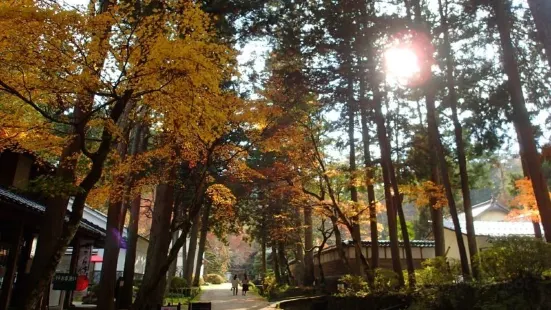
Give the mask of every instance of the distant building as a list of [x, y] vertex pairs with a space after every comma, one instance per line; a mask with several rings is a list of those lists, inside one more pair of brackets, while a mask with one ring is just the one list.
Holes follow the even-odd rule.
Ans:
[[[322, 250], [321, 255], [321, 261], [325, 277], [339, 277], [345, 275], [346, 272], [337, 250], [336, 246], [332, 245]], [[434, 241], [430, 240], [410, 240], [413, 258], [415, 268], [420, 268], [422, 261], [428, 258], [434, 258]], [[390, 241], [386, 240], [379, 240], [378, 244], [379, 260], [379, 268], [392, 269], [392, 258], [390, 248]], [[348, 240], [343, 242], [345, 254], [351, 267], [355, 266], [357, 261], [356, 256], [355, 249], [352, 241]], [[362, 250], [365, 256], [369, 260], [372, 256], [372, 241], [362, 241]], [[400, 241], [399, 246], [401, 262], [405, 269], [406, 263], [405, 249], [402, 242]], [[318, 267], [317, 255], [314, 257], [316, 277], [319, 277], [319, 267]]]
[[[511, 236], [534, 236], [534, 225], [528, 218], [519, 220], [512, 221], [506, 217], [511, 210], [496, 200], [492, 199], [472, 207], [473, 220], [477, 243], [477, 246], [480, 252], [491, 246], [490, 242], [491, 238]], [[444, 232], [445, 246], [448, 252], [447, 257], [455, 259], [460, 259], [455, 232], [455, 227], [450, 217], [444, 219]], [[461, 212], [458, 216], [467, 254], [470, 255], [468, 247], [465, 214]]]
[[[147, 254], [147, 250], [149, 243], [149, 239], [138, 235], [135, 266], [134, 270], [136, 279], [141, 279], [145, 271], [145, 265]], [[107, 226], [107, 215], [95, 209], [85, 207], [82, 218], [105, 230]], [[92, 264], [92, 274], [90, 279], [92, 283], [99, 283], [100, 276], [104, 252], [104, 248], [99, 248], [95, 253]], [[117, 266], [117, 278], [122, 276], [124, 269], [126, 250], [123, 246], [119, 251]], [[122, 236], [125, 241], [128, 236], [128, 230], [125, 226]], [[68, 210], [71, 210], [71, 204], [69, 204]]]
[[[521, 219], [517, 221], [511, 221], [507, 216], [511, 210], [494, 199], [472, 206], [477, 245], [480, 252], [492, 246], [490, 238], [512, 236], [534, 236], [534, 224], [528, 219]], [[343, 276], [346, 272], [338, 254], [336, 246], [333, 245], [321, 250], [321, 263], [326, 278], [333, 279]], [[423, 260], [435, 257], [434, 240], [412, 240], [411, 243], [413, 259], [415, 268], [420, 268]], [[444, 232], [445, 246], [448, 258], [459, 260], [460, 259], [454, 227], [451, 218], [444, 218]], [[379, 268], [392, 269], [392, 257], [390, 251], [390, 242], [386, 240], [379, 240]], [[355, 249], [351, 241], [343, 242], [346, 256], [351, 267], [356, 265]], [[458, 214], [464, 241], [468, 256], [469, 254], [466, 232], [465, 213]], [[371, 259], [371, 241], [362, 241], [362, 249], [367, 259]], [[402, 268], [406, 269], [405, 250], [401, 241], [399, 245]], [[316, 276], [319, 277], [319, 267], [316, 255], [314, 259]], [[291, 266], [291, 272], [295, 268]]]

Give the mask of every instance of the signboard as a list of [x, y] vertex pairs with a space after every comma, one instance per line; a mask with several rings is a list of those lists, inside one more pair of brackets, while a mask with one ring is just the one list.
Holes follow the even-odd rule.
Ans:
[[88, 276], [89, 272], [90, 264], [92, 253], [92, 248], [91, 244], [86, 246], [81, 246], [79, 249], [77, 266], [76, 271], [77, 271], [77, 275], [82, 276]]
[[77, 279], [77, 275], [75, 274], [63, 273], [56, 273], [54, 276], [52, 283], [53, 285], [53, 290], [74, 291], [76, 288]]
[[211, 310], [212, 308], [211, 302], [194, 302], [190, 304], [190, 310]]

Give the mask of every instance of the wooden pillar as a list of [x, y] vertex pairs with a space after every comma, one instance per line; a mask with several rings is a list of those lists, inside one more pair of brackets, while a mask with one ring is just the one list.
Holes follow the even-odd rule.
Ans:
[[6, 273], [3, 280], [2, 289], [0, 297], [0, 310], [8, 309], [10, 302], [17, 267], [17, 263], [19, 258], [20, 252], [20, 248], [22, 243], [23, 237], [24, 225], [21, 221], [12, 231], [11, 246], [9, 250], [9, 256], [6, 268]]
[[[78, 258], [80, 250], [80, 238], [76, 234], [73, 240], [73, 248], [71, 256], [70, 266], [69, 273], [72, 274], [76, 274], [77, 272]], [[72, 306], [71, 305], [73, 300], [73, 291], [68, 291], [65, 295], [64, 301], [64, 305], [67, 309]]]
[[18, 260], [17, 273], [17, 280], [15, 286], [12, 291], [12, 296], [15, 297], [11, 299], [11, 305], [16, 308], [22, 306], [23, 300], [18, 296], [23, 296], [22, 291], [26, 288], [30, 271], [31, 259], [32, 243], [33, 245], [34, 236], [32, 233], [24, 232], [22, 245]]

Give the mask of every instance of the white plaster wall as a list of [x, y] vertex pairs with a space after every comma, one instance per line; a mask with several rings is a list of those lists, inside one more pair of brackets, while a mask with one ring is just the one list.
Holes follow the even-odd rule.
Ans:
[[499, 221], [505, 221], [506, 219], [507, 214], [505, 211], [497, 210], [490, 210], [485, 212], [484, 212], [477, 217], [476, 218], [477, 221], [490, 221], [494, 222]]
[[[145, 264], [147, 255], [148, 241], [142, 238], [138, 238], [136, 253], [135, 270], [134, 268], [135, 273], [143, 274], [145, 271]], [[124, 267], [126, 254], [126, 249], [120, 249], [117, 264], [117, 271], [124, 271]], [[102, 267], [102, 263], [94, 263], [94, 270], [101, 271]], [[98, 255], [102, 257], [104, 256], [104, 249], [98, 249]]]

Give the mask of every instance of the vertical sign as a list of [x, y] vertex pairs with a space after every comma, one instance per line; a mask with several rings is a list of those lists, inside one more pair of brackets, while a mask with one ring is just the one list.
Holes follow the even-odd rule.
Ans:
[[79, 276], [88, 276], [89, 272], [90, 265], [92, 253], [92, 245], [84, 245], [79, 248], [79, 249], [77, 265], [76, 274]]

